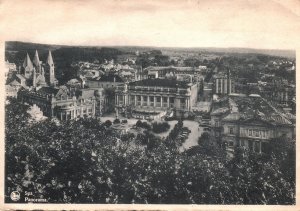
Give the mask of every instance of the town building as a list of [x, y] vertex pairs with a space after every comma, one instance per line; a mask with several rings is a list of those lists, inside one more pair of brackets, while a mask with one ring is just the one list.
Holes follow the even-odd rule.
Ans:
[[278, 106], [285, 107], [289, 107], [289, 106], [294, 103], [292, 101], [296, 94], [295, 87], [295, 85], [291, 84], [290, 85], [287, 81], [279, 80], [275, 80], [271, 82], [260, 83], [259, 85], [259, 89], [262, 96], [271, 101], [274, 103], [278, 104]]
[[17, 97], [18, 90], [19, 90], [18, 86], [6, 85], [5, 84], [6, 97]]
[[203, 71], [198, 68], [190, 67], [181, 67], [169, 66], [165, 67], [157, 66], [151, 66], [144, 69], [145, 78], [149, 78], [149, 74], [151, 79], [152, 78], [154, 77], [152, 76], [157, 74], [157, 78], [161, 78], [162, 79], [167, 77], [171, 75], [175, 76], [180, 74], [182, 75], [184, 74], [191, 75], [194, 77], [195, 81], [199, 81], [201, 77], [201, 75]]
[[5, 62], [5, 67], [4, 71], [5, 73], [5, 77], [8, 77], [9, 75], [10, 74], [14, 74], [12, 73], [17, 71], [17, 68], [15, 63], [10, 63], [7, 59]]
[[213, 78], [214, 87], [213, 88], [213, 93], [216, 94], [224, 95], [225, 94], [230, 94], [235, 92], [234, 84], [232, 80], [228, 74], [219, 73], [213, 76]]
[[18, 90], [23, 87], [23, 88], [28, 89], [31, 87], [37, 87], [56, 86], [57, 82], [55, 75], [54, 64], [52, 56], [51, 51], [49, 51], [46, 63], [44, 65], [39, 59], [38, 51], [36, 51], [32, 62], [27, 52], [26, 56], [22, 65], [19, 69], [19, 71], [16, 70], [16, 65], [12, 63], [6, 63], [10, 71], [7, 78], [6, 87], [6, 92], [7, 96], [16, 97]]
[[90, 88], [114, 88], [114, 89], [119, 85], [120, 85], [124, 84], [124, 80], [118, 75], [113, 74], [109, 74], [107, 75], [103, 75], [99, 77], [91, 79], [86, 80], [85, 85]]
[[263, 98], [257, 94], [246, 96], [248, 95], [231, 94], [227, 101], [223, 101], [228, 104], [222, 105], [223, 107], [214, 109], [211, 114], [212, 137], [217, 141], [221, 140], [222, 144], [229, 150], [233, 150], [235, 146], [241, 146], [259, 153], [266, 151], [267, 145], [271, 141], [276, 138], [284, 138], [287, 140], [291, 140], [295, 138], [295, 118], [290, 114], [288, 115], [279, 111]]
[[117, 87], [124, 84], [125, 83], [123, 79], [118, 75], [113, 74], [109, 74], [107, 75], [103, 75], [100, 77], [94, 79], [90, 79], [86, 80], [85, 85], [88, 88], [96, 89], [101, 88], [103, 88], [103, 95], [105, 98], [104, 103], [105, 101], [105, 112], [113, 112], [115, 108], [115, 92]]
[[153, 79], [147, 79], [128, 83], [122, 86], [118, 86], [116, 90], [116, 99], [115, 104], [117, 113], [126, 112], [130, 109], [130, 113], [140, 118], [149, 119], [153, 119], [156, 117], [161, 117], [163, 113], [171, 109], [175, 109], [175, 116], [188, 116], [190, 111], [192, 107], [197, 101], [198, 89], [199, 89], [198, 84], [194, 83], [190, 83], [185, 81], [180, 81], [168, 79], [163, 79], [155, 78]]
[[40, 87], [42, 88], [32, 89], [33, 90], [21, 89], [18, 93], [18, 98], [21, 102], [30, 104], [31, 105], [35, 105], [39, 107], [45, 116], [52, 118], [56, 118], [60, 120], [67, 120], [74, 119], [87, 116], [88, 117], [94, 117], [96, 113], [96, 98], [90, 93], [86, 93], [90, 90], [83, 90], [80, 95], [71, 95], [67, 87], [55, 88], [57, 87]]
[[223, 129], [223, 125], [222, 121], [224, 117], [228, 115], [230, 112], [229, 105], [228, 107], [229, 101], [228, 96], [225, 96], [225, 97], [213, 99], [212, 104], [212, 110], [210, 114], [211, 118], [211, 136], [215, 139], [213, 140], [220, 144], [222, 141], [222, 136], [221, 136]]

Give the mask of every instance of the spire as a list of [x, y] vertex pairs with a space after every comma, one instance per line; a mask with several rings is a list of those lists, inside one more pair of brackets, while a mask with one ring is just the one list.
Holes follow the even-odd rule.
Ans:
[[29, 69], [32, 69], [33, 67], [33, 65], [29, 56], [28, 53], [27, 54], [24, 61], [23, 66], [24, 68], [29, 67]]
[[40, 63], [38, 52], [36, 49], [35, 54], [33, 60], [33, 64], [37, 67], [39, 67]]
[[50, 49], [49, 52], [48, 57], [46, 63], [50, 66], [54, 65], [53, 59], [52, 56]]

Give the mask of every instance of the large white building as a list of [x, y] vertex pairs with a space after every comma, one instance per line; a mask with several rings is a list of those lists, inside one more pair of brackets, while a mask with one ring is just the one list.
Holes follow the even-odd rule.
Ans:
[[139, 81], [131, 82], [122, 86], [118, 86], [116, 90], [115, 105], [118, 112], [122, 112], [126, 108], [130, 107], [133, 114], [141, 116], [141, 118], [151, 118], [156, 115], [158, 115], [171, 109], [174, 109], [177, 116], [187, 116], [190, 111], [192, 107], [197, 102], [198, 88], [199, 90], [198, 84], [168, 79], [161, 79], [158, 78], [154, 79], [147, 79]]

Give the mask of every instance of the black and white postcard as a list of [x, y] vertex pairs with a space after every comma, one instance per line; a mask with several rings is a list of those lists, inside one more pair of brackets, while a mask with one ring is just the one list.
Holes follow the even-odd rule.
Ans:
[[299, 45], [300, 21], [300, 1], [246, 1], [241, 0], [225, 1], [192, 0], [188, 1], [125, 0], [103, 1], [88, 0], [24, 1], [0, 1], [1, 20], [0, 24], [2, 43], [1, 61], [2, 65], [1, 78], [3, 83], [1, 153], [2, 166], [1, 209], [51, 209], [160, 210], [245, 210], [264, 209], [296, 210], [296, 95], [296, 52]]

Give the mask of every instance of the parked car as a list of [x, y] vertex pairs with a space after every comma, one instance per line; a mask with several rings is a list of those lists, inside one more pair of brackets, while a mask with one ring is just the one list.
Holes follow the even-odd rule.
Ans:
[[191, 133], [191, 130], [186, 127], [181, 128], [183, 129], [181, 130], [186, 131], [189, 133]]

